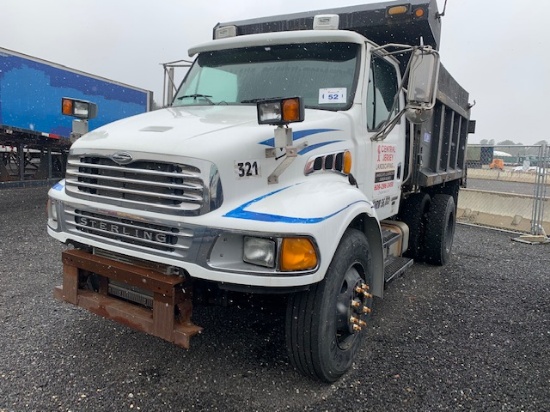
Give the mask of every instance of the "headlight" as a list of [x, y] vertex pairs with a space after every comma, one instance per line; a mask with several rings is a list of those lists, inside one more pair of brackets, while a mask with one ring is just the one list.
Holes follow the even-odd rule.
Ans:
[[48, 225], [53, 229], [57, 230], [58, 228], [58, 217], [57, 208], [57, 204], [56, 200], [48, 199], [47, 203]]
[[270, 239], [244, 236], [243, 261], [249, 263], [266, 267], [275, 268], [276, 246], [275, 241]]

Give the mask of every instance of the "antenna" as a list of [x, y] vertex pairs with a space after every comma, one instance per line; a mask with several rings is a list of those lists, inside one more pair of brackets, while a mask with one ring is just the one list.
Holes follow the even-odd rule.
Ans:
[[436, 19], [437, 17], [438, 19], [444, 16], [445, 14], [447, 4], [447, 0], [445, 0], [443, 10], [440, 14], [439, 11], [436, 15]]

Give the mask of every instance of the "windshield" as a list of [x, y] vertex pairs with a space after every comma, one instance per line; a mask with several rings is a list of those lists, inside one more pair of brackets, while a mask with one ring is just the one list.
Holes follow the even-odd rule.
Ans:
[[308, 43], [306, 44], [290, 44], [244, 48], [207, 52], [200, 54], [181, 85], [173, 102], [173, 106], [226, 104], [252, 104], [267, 98], [301, 96], [306, 107], [333, 110], [343, 110], [350, 107], [354, 97], [360, 45], [352, 43]]

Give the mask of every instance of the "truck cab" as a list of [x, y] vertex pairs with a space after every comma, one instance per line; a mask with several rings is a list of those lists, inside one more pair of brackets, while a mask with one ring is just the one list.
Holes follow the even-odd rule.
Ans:
[[[310, 177], [334, 168], [315, 166], [322, 160], [310, 155], [323, 147], [323, 152], [343, 153], [347, 150], [353, 158], [354, 176], [361, 191], [372, 200], [388, 195], [393, 197], [400, 192], [400, 184], [404, 171], [397, 159], [403, 159], [405, 152], [405, 120], [399, 122], [399, 126], [385, 136], [384, 143], [374, 143], [371, 139], [382, 127], [404, 107], [403, 93], [400, 89], [401, 74], [397, 60], [376, 51], [376, 46], [357, 33], [337, 30], [310, 30], [252, 35], [219, 40], [191, 49], [190, 54], [198, 53], [197, 59], [175, 97], [173, 107], [218, 106], [255, 107], [258, 102], [274, 98], [300, 96], [306, 112], [304, 124], [293, 124], [293, 144], [301, 145], [295, 167], [304, 169], [305, 173], [286, 173], [280, 176], [280, 182]], [[396, 213], [399, 201], [392, 203], [384, 204], [377, 208], [377, 214], [383, 219]], [[272, 158], [261, 162], [266, 174], [273, 168]], [[274, 130], [264, 126], [262, 132], [268, 139]], [[261, 178], [251, 181], [261, 187], [266, 183]], [[267, 139], [262, 144], [267, 146], [275, 144]], [[253, 168], [251, 174], [257, 175], [259, 168]]]

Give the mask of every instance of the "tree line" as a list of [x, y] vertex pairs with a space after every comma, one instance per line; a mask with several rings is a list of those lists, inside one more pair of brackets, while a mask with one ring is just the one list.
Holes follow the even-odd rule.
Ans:
[[[522, 146], [524, 144], [520, 142], [516, 143], [511, 140], [506, 140], [495, 143], [495, 139], [482, 139], [480, 142], [481, 145], [496, 146], [507, 146], [518, 145]], [[548, 141], [546, 140], [542, 140], [535, 143], [534, 144], [534, 145], [539, 146], [544, 144], [549, 145]]]

